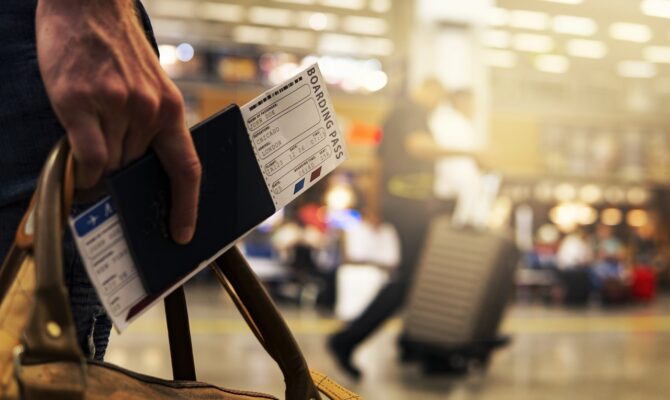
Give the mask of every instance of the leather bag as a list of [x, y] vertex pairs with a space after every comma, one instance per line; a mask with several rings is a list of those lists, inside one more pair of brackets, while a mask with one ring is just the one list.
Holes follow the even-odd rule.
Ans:
[[[196, 381], [184, 293], [181, 288], [166, 298], [165, 303], [174, 380], [165, 380], [136, 373], [109, 363], [85, 359], [76, 341], [75, 328], [63, 279], [62, 252], [63, 224], [74, 192], [72, 162], [67, 141], [63, 139], [53, 149], [44, 167], [30, 208], [18, 229], [16, 239], [0, 270], [0, 399], [50, 400], [73, 399], [99, 400], [136, 399], [277, 399], [272, 395], [227, 389]], [[309, 370], [305, 359], [284, 320], [237, 248], [233, 247], [210, 266], [233, 300], [254, 334], [282, 371], [286, 383], [285, 398], [291, 400], [325, 399], [340, 400], [361, 399], [357, 395], [336, 384], [323, 375]]]

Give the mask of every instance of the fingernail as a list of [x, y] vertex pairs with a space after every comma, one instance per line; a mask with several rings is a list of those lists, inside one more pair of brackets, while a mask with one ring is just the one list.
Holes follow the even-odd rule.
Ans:
[[186, 227], [178, 228], [176, 234], [175, 241], [180, 244], [186, 244], [190, 242], [193, 236], [194, 232], [194, 228], [189, 226]]

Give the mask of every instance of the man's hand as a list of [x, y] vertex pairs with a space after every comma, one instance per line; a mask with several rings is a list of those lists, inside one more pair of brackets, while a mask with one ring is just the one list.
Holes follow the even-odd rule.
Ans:
[[179, 91], [162, 69], [139, 23], [132, 0], [40, 0], [36, 11], [36, 35], [38, 60], [45, 87], [55, 112], [66, 131], [77, 162], [77, 185], [83, 188], [94, 186], [102, 176], [123, 166], [143, 155], [149, 146], [154, 149], [171, 179], [172, 199], [170, 225], [173, 238], [181, 244], [190, 241], [195, 227], [201, 172], [201, 166], [184, 120], [184, 103]]

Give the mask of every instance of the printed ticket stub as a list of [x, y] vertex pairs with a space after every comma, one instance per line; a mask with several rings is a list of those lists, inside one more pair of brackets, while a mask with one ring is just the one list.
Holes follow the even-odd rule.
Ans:
[[[343, 137], [338, 127], [334, 110], [318, 65], [314, 64], [292, 78], [269, 90], [240, 108], [254, 153], [276, 210], [285, 206], [311, 186], [338, 166], [347, 157]], [[106, 197], [83, 212], [70, 218], [70, 226], [78, 249], [90, 279], [116, 328], [120, 332], [143, 313], [193, 276], [234, 244], [230, 244], [198, 265], [193, 265], [193, 271], [158, 296], [151, 296], [144, 287], [140, 276], [134, 263], [116, 210], [111, 197]]]
[[245, 124], [260, 167], [277, 210], [284, 206], [322, 177], [328, 174], [346, 158], [345, 147], [326, 86], [317, 64], [313, 64], [295, 77], [265, 92], [241, 108]]
[[132, 321], [126, 318], [130, 309], [147, 297], [147, 295], [129, 252], [128, 246], [124, 237], [120, 221], [110, 197], [105, 198], [82, 213], [70, 219], [70, 226], [79, 252], [92, 283], [97, 292], [102, 303], [118, 331], [122, 330]]

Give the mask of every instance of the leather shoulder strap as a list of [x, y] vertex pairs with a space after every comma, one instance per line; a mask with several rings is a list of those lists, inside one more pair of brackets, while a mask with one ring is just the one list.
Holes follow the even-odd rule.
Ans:
[[37, 280], [34, 305], [23, 336], [25, 347], [25, 358], [38, 360], [55, 359], [72, 361], [82, 363], [84, 358], [76, 340], [75, 327], [63, 278], [63, 257], [62, 250], [64, 194], [64, 185], [69, 149], [68, 141], [64, 137], [54, 148], [47, 159], [41, 175], [36, 193], [34, 245], [33, 250], [37, 267]]
[[323, 374], [308, 369], [305, 359], [290, 330], [278, 310], [238, 249], [234, 247], [217, 260], [211, 267], [222, 284], [229, 294], [250, 328], [261, 344], [282, 369], [287, 384], [286, 391], [286, 399], [317, 399], [318, 393], [323, 393], [332, 400], [360, 400], [361, 397], [339, 385]]

